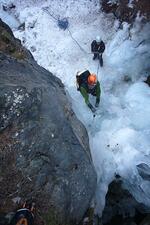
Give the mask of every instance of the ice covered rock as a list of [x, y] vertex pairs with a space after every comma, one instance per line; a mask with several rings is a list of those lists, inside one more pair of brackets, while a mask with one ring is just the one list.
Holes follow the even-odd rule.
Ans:
[[[107, 195], [106, 196], [106, 204], [103, 212], [102, 221], [103, 224], [113, 224], [113, 221], [116, 221], [115, 225], [116, 224], [129, 225], [134, 224], [136, 225], [138, 212], [139, 213], [140, 211], [141, 218], [140, 220], [144, 220], [142, 218], [147, 217], [146, 208], [142, 203], [137, 202], [136, 200], [128, 190], [124, 188], [123, 184], [123, 180], [121, 177], [117, 177], [109, 186]], [[138, 220], [138, 225], [139, 223], [139, 221]]]
[[144, 180], [146, 180], [150, 181], [150, 168], [147, 164], [143, 163], [142, 163], [138, 165], [137, 164], [137, 168], [140, 175]]
[[102, 0], [101, 2], [102, 10], [106, 12], [107, 13], [113, 13], [117, 19], [118, 19], [122, 22], [127, 22], [132, 23], [138, 14], [142, 17], [143, 17], [143, 21], [149, 21], [150, 19], [150, 15], [149, 13], [150, 9], [150, 5], [148, 1], [146, 0], [129, 0], [131, 1], [125, 0]]

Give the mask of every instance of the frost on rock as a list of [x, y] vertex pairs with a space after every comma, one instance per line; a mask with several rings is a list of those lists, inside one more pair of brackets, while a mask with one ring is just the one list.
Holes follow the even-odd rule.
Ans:
[[2, 125], [1, 128], [1, 129], [5, 129], [13, 120], [15, 123], [15, 118], [19, 117], [21, 115], [26, 113], [26, 109], [27, 105], [32, 109], [32, 105], [34, 101], [34, 94], [32, 97], [32, 94], [27, 92], [26, 88], [21, 87], [15, 88], [16, 87], [8, 89], [1, 89], [0, 93], [1, 109], [2, 116], [0, 121]]

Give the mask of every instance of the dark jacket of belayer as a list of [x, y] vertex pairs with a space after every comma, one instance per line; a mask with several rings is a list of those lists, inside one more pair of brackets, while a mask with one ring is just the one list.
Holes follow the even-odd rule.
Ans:
[[88, 77], [90, 74], [91, 73], [87, 70], [80, 73], [80, 74], [76, 76], [77, 81], [78, 89], [82, 95], [84, 99], [86, 104], [88, 105], [89, 103], [89, 94], [90, 94], [96, 97], [96, 102], [99, 103], [100, 101], [100, 95], [101, 93], [100, 84], [98, 80], [96, 84], [93, 88], [89, 88], [88, 81]]
[[19, 225], [19, 221], [20, 222], [22, 218], [25, 218], [27, 222], [27, 225], [33, 225], [34, 223], [34, 217], [31, 211], [26, 208], [21, 208], [23, 209], [19, 209], [15, 214], [10, 223], [10, 225], [17, 225], [17, 222]]
[[105, 49], [105, 45], [103, 41], [102, 40], [99, 44], [96, 40], [93, 40], [91, 44], [91, 52], [96, 53], [103, 53]]

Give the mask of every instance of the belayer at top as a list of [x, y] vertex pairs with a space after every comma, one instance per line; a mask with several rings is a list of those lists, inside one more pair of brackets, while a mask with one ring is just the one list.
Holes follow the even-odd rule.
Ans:
[[94, 39], [91, 44], [91, 52], [94, 54], [93, 59], [93, 60], [98, 59], [100, 60], [100, 65], [103, 66], [103, 62], [102, 55], [105, 49], [105, 45], [101, 38], [99, 37], [101, 36], [97, 36], [95, 41]]

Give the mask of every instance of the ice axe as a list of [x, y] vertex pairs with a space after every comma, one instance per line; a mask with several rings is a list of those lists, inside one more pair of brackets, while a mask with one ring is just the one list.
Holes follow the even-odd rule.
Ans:
[[99, 113], [98, 108], [93, 114], [93, 118], [94, 118], [99, 115], [100, 115], [100, 111]]

